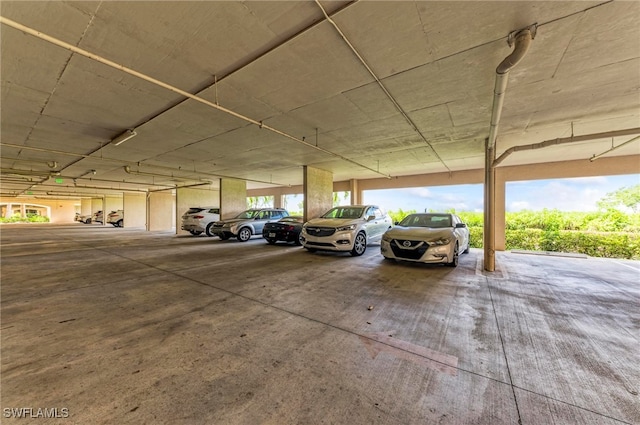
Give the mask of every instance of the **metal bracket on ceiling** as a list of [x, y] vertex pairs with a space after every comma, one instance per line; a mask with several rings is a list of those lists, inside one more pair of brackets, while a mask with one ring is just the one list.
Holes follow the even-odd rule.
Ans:
[[507, 42], [510, 48], [511, 47], [512, 47], [515, 42], [515, 38], [517, 34], [524, 30], [529, 30], [531, 35], [531, 37], [532, 41], [535, 37], [537, 30], [538, 25], [539, 24], [535, 23], [531, 25], [524, 28], [513, 31], [508, 35]]

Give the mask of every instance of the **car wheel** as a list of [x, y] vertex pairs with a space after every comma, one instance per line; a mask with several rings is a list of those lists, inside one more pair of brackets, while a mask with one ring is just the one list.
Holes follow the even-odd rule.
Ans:
[[448, 266], [452, 267], [456, 267], [458, 266], [459, 254], [459, 248], [457, 242], [456, 243], [454, 248], [453, 257], [453, 258], [451, 262], [447, 263]]
[[117, 224], [117, 227], [123, 227], [123, 220], [118, 220], [116, 224]]
[[228, 240], [230, 236], [228, 234], [224, 233], [221, 233], [218, 235], [221, 240]]
[[349, 252], [353, 256], [361, 256], [366, 250], [367, 242], [366, 237], [364, 233], [361, 232], [357, 234], [355, 239], [353, 249]]
[[248, 227], [244, 227], [240, 229], [238, 233], [237, 238], [240, 242], [244, 242], [248, 241], [251, 237], [251, 231]]
[[206, 235], [209, 237], [211, 237], [215, 235], [212, 233], [212, 229], [213, 223], [210, 223], [206, 226], [205, 231]]
[[295, 245], [300, 246], [303, 244], [302, 239], [302, 235], [303, 234], [299, 233], [295, 241], [294, 240]]
[[276, 243], [276, 240], [274, 239], [266, 238], [267, 243], [272, 245]]
[[85, 224], [91, 224], [91, 221], [93, 221], [89, 218], [87, 218], [85, 222]]

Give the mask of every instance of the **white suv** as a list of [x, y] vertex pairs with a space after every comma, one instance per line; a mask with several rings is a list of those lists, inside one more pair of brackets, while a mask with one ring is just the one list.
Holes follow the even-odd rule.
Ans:
[[120, 210], [113, 211], [107, 215], [107, 223], [111, 224], [115, 227], [123, 227], [124, 212], [121, 208]]
[[202, 234], [204, 232], [208, 236], [213, 236], [212, 229], [214, 223], [220, 219], [220, 209], [216, 207], [192, 207], [183, 214], [181, 229], [187, 231], [195, 236]]
[[301, 236], [304, 247], [311, 252], [318, 250], [337, 251], [349, 251], [352, 256], [360, 256], [365, 252], [368, 242], [381, 237], [386, 231], [392, 227], [392, 218], [375, 205], [352, 205], [335, 207], [320, 217], [309, 221], [304, 225]]

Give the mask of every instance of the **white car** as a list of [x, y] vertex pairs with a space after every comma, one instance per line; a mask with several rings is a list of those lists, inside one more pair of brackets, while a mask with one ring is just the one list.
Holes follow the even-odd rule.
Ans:
[[208, 236], [213, 236], [212, 230], [213, 224], [220, 219], [220, 209], [216, 207], [192, 207], [183, 214], [181, 229], [189, 232], [195, 236], [202, 234], [204, 232]]
[[352, 205], [336, 207], [328, 211], [320, 217], [308, 221], [303, 227], [301, 238], [304, 248], [311, 252], [318, 250], [350, 252], [351, 256], [360, 256], [366, 251], [367, 245], [371, 240], [381, 237], [388, 229], [392, 228], [392, 219], [377, 206], [373, 205]]
[[381, 254], [387, 259], [393, 259], [416, 262], [431, 263], [443, 263], [452, 267], [457, 267], [459, 253], [467, 253], [469, 249], [469, 229], [457, 215], [448, 213], [420, 213], [408, 215], [392, 229], [384, 234], [381, 241]]
[[115, 227], [123, 227], [124, 213], [123, 209], [119, 209], [108, 214], [107, 219], [107, 223], [111, 224]]

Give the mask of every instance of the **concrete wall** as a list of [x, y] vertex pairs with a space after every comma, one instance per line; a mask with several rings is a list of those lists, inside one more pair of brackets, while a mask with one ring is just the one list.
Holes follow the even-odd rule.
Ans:
[[188, 232], [181, 230], [181, 217], [190, 207], [219, 207], [220, 199], [220, 190], [203, 189], [193, 188], [181, 188], [176, 190], [176, 234], [188, 234]]
[[242, 180], [224, 178], [220, 180], [220, 199], [219, 203], [221, 210], [221, 218], [226, 219], [234, 217], [247, 209], [247, 196], [246, 181]]
[[82, 200], [81, 198], [81, 209], [80, 214], [83, 215], [88, 215], [92, 214], [91, 207], [92, 209], [92, 200], [87, 198], [83, 198]]
[[146, 194], [142, 193], [125, 193], [123, 197], [124, 220], [123, 227], [128, 228], [146, 228], [147, 220], [147, 211]]
[[[104, 211], [104, 199], [102, 198], [91, 198], [91, 209], [90, 214], [93, 214], [99, 211], [103, 211], [103, 221], [102, 225], [104, 225], [104, 221], [106, 221], [106, 219]], [[99, 224], [101, 223], [96, 223]]]
[[152, 231], [170, 231], [174, 229], [175, 223], [175, 205], [174, 207], [175, 198], [173, 194], [169, 192], [154, 192], [148, 194], [148, 219], [147, 230]]
[[323, 170], [308, 166], [303, 166], [304, 192], [304, 220], [307, 221], [323, 214], [333, 206], [333, 175], [330, 171]]
[[121, 197], [106, 197], [105, 200], [105, 221], [107, 218], [107, 216], [110, 212], [115, 211], [119, 209], [123, 209], [123, 198]]

